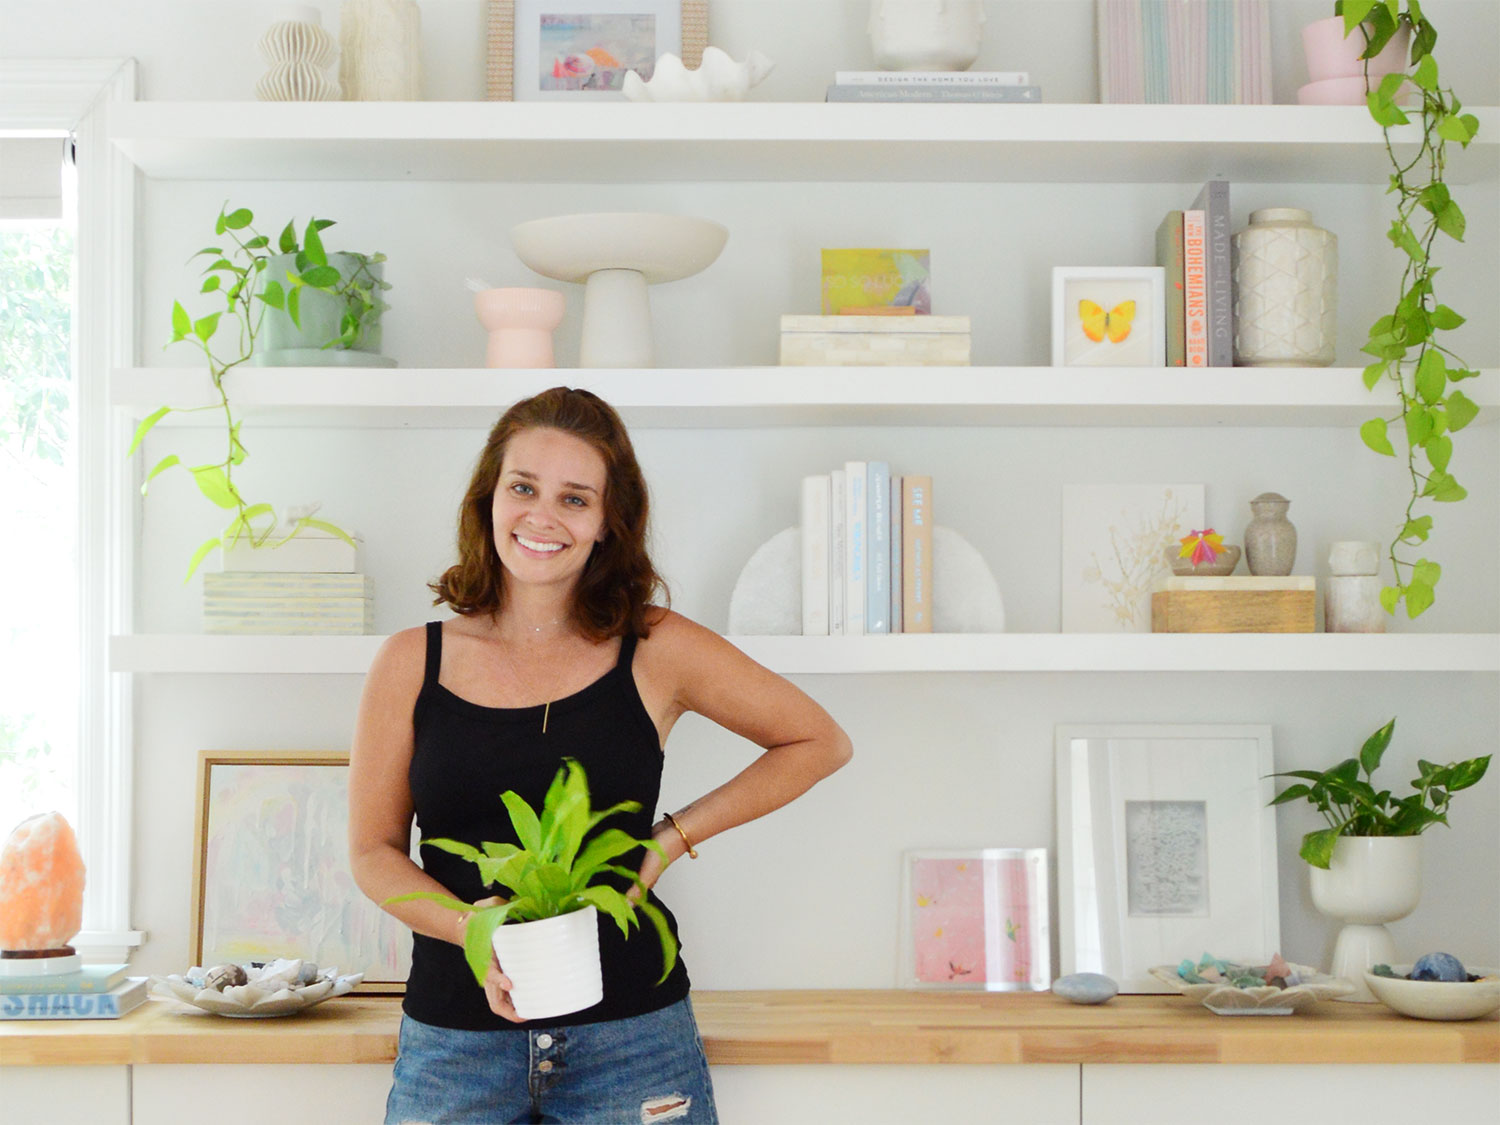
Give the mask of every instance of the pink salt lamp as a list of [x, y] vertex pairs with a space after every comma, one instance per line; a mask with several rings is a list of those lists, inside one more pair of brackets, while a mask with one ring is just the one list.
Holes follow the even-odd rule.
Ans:
[[62, 955], [74, 953], [68, 943], [81, 929], [85, 870], [73, 828], [59, 812], [51, 812], [26, 818], [13, 829], [0, 852], [0, 949], [9, 954], [19, 952]]

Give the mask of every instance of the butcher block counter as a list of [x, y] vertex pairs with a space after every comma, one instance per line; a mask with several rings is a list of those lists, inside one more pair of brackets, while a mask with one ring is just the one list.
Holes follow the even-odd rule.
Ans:
[[[1379, 1005], [1326, 1002], [1291, 1016], [1223, 1017], [1178, 996], [1124, 996], [1095, 1007], [1072, 1005], [1048, 993], [976, 993], [832, 990], [828, 991], [705, 991], [692, 995], [709, 1060], [714, 1066], [800, 1064], [1275, 1063], [1500, 1063], [1500, 1019], [1434, 1023], [1404, 1018]], [[205, 1063], [388, 1063], [395, 1059], [399, 998], [355, 996], [334, 999], [296, 1016], [260, 1020], [220, 1018], [169, 1000], [154, 999], [118, 1021], [0, 1021], [0, 1061], [9, 1066], [130, 1065]]]

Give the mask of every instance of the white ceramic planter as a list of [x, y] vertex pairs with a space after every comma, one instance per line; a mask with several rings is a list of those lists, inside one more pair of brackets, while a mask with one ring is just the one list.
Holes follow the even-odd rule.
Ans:
[[1345, 922], [1336, 941], [1330, 974], [1353, 982], [1356, 992], [1342, 999], [1376, 1002], [1364, 979], [1364, 971], [1379, 963], [1394, 964], [1398, 959], [1395, 945], [1384, 924], [1410, 915], [1419, 901], [1421, 888], [1421, 837], [1341, 837], [1336, 840], [1329, 870], [1310, 867], [1312, 897], [1317, 910]]
[[511, 999], [519, 1017], [529, 1020], [546, 1019], [579, 1011], [599, 1003], [603, 998], [602, 975], [598, 939], [597, 909], [591, 906], [559, 917], [502, 925], [494, 931], [493, 946], [501, 969], [512, 981]]

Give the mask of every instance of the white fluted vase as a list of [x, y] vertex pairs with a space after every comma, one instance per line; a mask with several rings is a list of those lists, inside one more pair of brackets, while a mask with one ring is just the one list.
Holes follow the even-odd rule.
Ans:
[[876, 67], [883, 70], [966, 70], [979, 56], [985, 14], [982, 0], [872, 0], [867, 26]]
[[1329, 366], [1335, 361], [1338, 265], [1336, 236], [1314, 225], [1309, 211], [1295, 208], [1269, 208], [1251, 212], [1249, 226], [1232, 238], [1234, 301], [1234, 364], [1248, 366]]
[[421, 101], [421, 46], [420, 11], [415, 0], [344, 0], [340, 17], [340, 81], [345, 99], [352, 101]]
[[270, 67], [254, 86], [257, 98], [264, 101], [315, 101], [338, 100], [340, 92], [338, 84], [326, 71], [336, 58], [337, 50], [333, 36], [321, 26], [321, 12], [309, 5], [288, 5], [271, 24], [258, 43], [258, 49]]
[[598, 940], [598, 911], [591, 905], [580, 911], [530, 922], [503, 924], [494, 931], [493, 946], [500, 967], [513, 984], [510, 996], [519, 1017], [529, 1020], [553, 1018], [594, 1006], [603, 999], [602, 973]]
[[1385, 924], [1405, 917], [1415, 909], [1421, 894], [1421, 836], [1369, 837], [1337, 837], [1329, 869], [1310, 867], [1310, 887], [1314, 904], [1319, 911], [1344, 922], [1336, 940], [1330, 973], [1355, 984], [1355, 992], [1339, 999], [1360, 1002], [1376, 1001], [1365, 982], [1364, 971], [1379, 963], [1395, 964], [1400, 958]]

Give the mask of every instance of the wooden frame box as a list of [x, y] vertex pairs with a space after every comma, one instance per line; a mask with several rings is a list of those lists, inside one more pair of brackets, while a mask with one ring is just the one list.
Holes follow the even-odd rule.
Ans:
[[1172, 578], [1151, 594], [1151, 632], [1156, 633], [1305, 633], [1316, 632], [1316, 579], [1311, 576], [1272, 577]]

